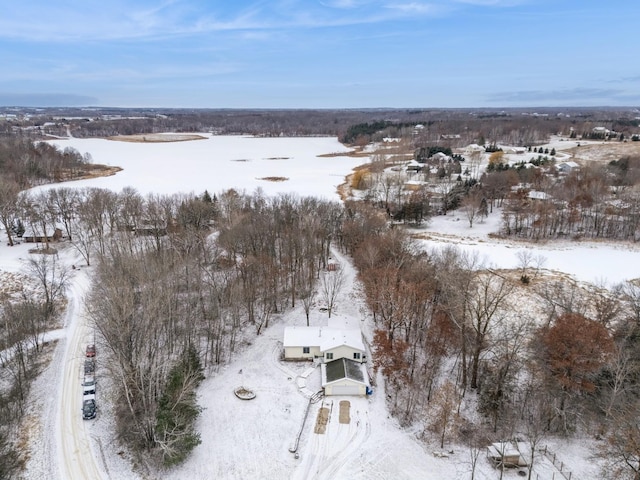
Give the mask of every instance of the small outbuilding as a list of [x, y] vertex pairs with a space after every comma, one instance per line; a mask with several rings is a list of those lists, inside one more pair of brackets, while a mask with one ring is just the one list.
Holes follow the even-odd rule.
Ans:
[[567, 162], [562, 162], [558, 164], [557, 165], [557, 170], [562, 173], [569, 173], [574, 170], [580, 168], [579, 164], [573, 161], [565, 161]]
[[514, 468], [528, 466], [522, 454], [522, 446], [520, 442], [514, 442], [506, 441], [504, 442], [496, 442], [487, 447], [487, 456], [496, 467], [503, 467]]
[[62, 228], [56, 227], [52, 230], [48, 230], [44, 233], [35, 231], [36, 230], [27, 229], [22, 236], [22, 240], [27, 243], [43, 243], [62, 240], [63, 233]]

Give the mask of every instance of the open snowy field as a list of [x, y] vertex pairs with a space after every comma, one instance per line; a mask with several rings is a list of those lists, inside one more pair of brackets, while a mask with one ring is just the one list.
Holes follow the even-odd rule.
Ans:
[[450, 212], [446, 215], [432, 217], [427, 227], [414, 230], [427, 248], [441, 248], [446, 245], [455, 245], [463, 251], [477, 254], [479, 260], [488, 266], [503, 269], [514, 269], [520, 267], [519, 252], [526, 249], [535, 257], [542, 257], [544, 261], [542, 269], [569, 274], [579, 281], [611, 286], [629, 280], [640, 278], [640, 245], [628, 242], [552, 241], [535, 243], [515, 241], [511, 239], [504, 239], [489, 238], [490, 234], [498, 231], [501, 223], [501, 209], [495, 209], [483, 222], [474, 222], [472, 229], [463, 213], [456, 211]]
[[[351, 399], [351, 421], [348, 425], [338, 423], [337, 402], [343, 398], [324, 399], [324, 406], [332, 409], [326, 435], [313, 434], [314, 421], [322, 402], [312, 404], [300, 440], [297, 459], [289, 450], [302, 424], [309, 393], [320, 390], [319, 371], [309, 365], [279, 362], [284, 325], [304, 325], [304, 314], [300, 308], [276, 318], [260, 337], [243, 345], [231, 363], [207, 374], [198, 394], [203, 411], [198, 423], [202, 441], [187, 461], [161, 477], [175, 479], [215, 478], [232, 479], [400, 479], [459, 480], [470, 478], [469, 450], [453, 444], [447, 457], [434, 455], [436, 442], [418, 441], [418, 432], [403, 430], [387, 411], [383, 384], [374, 385], [374, 394], [366, 399]], [[71, 146], [93, 157], [94, 162], [119, 166], [125, 169], [114, 176], [68, 183], [64, 186], [109, 188], [118, 191], [129, 185], [144, 193], [213, 192], [231, 187], [250, 192], [259, 187], [270, 195], [286, 191], [338, 200], [336, 188], [362, 159], [344, 156], [320, 157], [316, 155], [348, 151], [334, 138], [254, 138], [237, 136], [176, 143], [137, 143], [90, 139], [72, 139], [55, 141], [61, 148]], [[39, 443], [33, 444], [26, 479], [86, 478], [86, 472], [92, 472], [91, 478], [135, 480], [156, 477], [136, 474], [112, 434], [108, 391], [101, 392], [101, 410], [96, 421], [84, 422], [80, 419], [78, 385], [71, 386], [88, 336], [82, 302], [92, 268], [78, 270], [68, 293], [70, 308], [65, 319], [66, 336], [60, 340], [50, 367], [44, 372], [33, 391], [33, 411], [42, 413], [34, 428]], [[423, 236], [427, 249], [455, 244], [498, 268], [518, 268], [517, 252], [526, 248], [546, 259], [544, 268], [573, 275], [576, 279], [591, 282], [602, 279], [611, 284], [640, 276], [640, 250], [629, 244], [561, 243], [531, 245], [491, 239], [488, 234], [496, 230], [501, 216], [496, 209], [485, 222], [469, 227], [464, 217], [455, 212], [433, 218], [427, 227], [414, 232]], [[371, 340], [372, 326], [348, 260], [335, 253], [350, 279], [337, 302], [333, 320], [360, 325], [367, 340]], [[553, 446], [575, 477], [587, 480], [599, 478], [585, 443]], [[22, 271], [22, 260], [29, 257], [27, 244], [8, 247], [0, 230], [0, 277]], [[475, 476], [479, 479], [499, 478], [482, 453]], [[561, 478], [548, 461], [540, 460], [537, 469], [541, 479]], [[243, 402], [233, 394], [233, 388], [242, 385], [255, 391], [256, 399]], [[327, 314], [316, 308], [312, 311], [311, 324], [325, 324]], [[69, 248], [60, 255], [68, 264], [81, 264]], [[267, 177], [287, 177], [288, 181], [272, 182], [259, 179]], [[517, 472], [507, 472], [504, 478], [517, 479]]]

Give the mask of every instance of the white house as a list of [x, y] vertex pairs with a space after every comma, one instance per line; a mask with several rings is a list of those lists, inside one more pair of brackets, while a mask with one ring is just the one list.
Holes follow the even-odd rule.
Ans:
[[364, 345], [360, 329], [339, 329], [328, 327], [285, 326], [283, 341], [285, 360], [307, 360], [320, 359], [324, 362], [345, 358], [360, 363], [366, 361]]
[[464, 155], [468, 156], [472, 156], [476, 154], [483, 153], [485, 153], [485, 149], [484, 147], [477, 144], [471, 144], [464, 148]]
[[527, 195], [529, 199], [536, 200], [540, 200], [545, 201], [543, 200], [547, 200], [551, 197], [545, 192], [533, 190], [532, 190], [530, 191], [529, 191]]
[[451, 157], [442, 152], [437, 152], [432, 155], [431, 160], [436, 161], [441, 163], [445, 163], [451, 161]]
[[565, 162], [562, 162], [557, 165], [557, 168], [559, 172], [564, 173], [568, 173], [574, 170], [575, 169], [579, 168], [579, 164], [573, 161], [569, 161]]
[[321, 364], [322, 387], [326, 396], [337, 395], [366, 395], [369, 386], [368, 379], [368, 375], [364, 364], [344, 358]]

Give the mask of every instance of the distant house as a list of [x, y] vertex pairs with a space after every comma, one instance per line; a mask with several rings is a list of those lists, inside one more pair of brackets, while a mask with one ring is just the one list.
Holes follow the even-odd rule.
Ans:
[[415, 160], [412, 160], [406, 164], [406, 171], [409, 172], [418, 173], [424, 168], [424, 164], [419, 162]]
[[167, 235], [168, 230], [166, 225], [143, 224], [139, 226], [134, 227], [134, 231], [135, 235], [140, 236], [163, 236]]
[[529, 191], [527, 195], [529, 199], [536, 200], [545, 201], [543, 200], [547, 200], [551, 197], [545, 192], [533, 190]]
[[516, 147], [502, 146], [500, 147], [504, 153], [511, 154], [522, 154], [526, 153], [526, 148], [524, 147]]
[[579, 164], [573, 161], [569, 161], [565, 162], [562, 162], [556, 165], [556, 167], [560, 173], [569, 173], [574, 170], [580, 167]]
[[360, 363], [366, 360], [364, 343], [363, 343], [360, 329], [340, 329], [324, 327], [289, 326], [285, 328], [283, 337], [284, 355], [285, 360], [319, 360], [326, 362], [344, 358]]
[[425, 126], [421, 124], [418, 124], [414, 126], [412, 133], [414, 135], [419, 135], [422, 130], [424, 130]]
[[54, 227], [53, 231], [49, 231], [44, 233], [35, 231], [31, 229], [27, 229], [22, 236], [22, 241], [29, 243], [44, 243], [53, 241], [57, 241], [62, 239], [63, 233], [62, 229], [58, 227]]
[[432, 155], [431, 160], [436, 162], [445, 163], [451, 160], [451, 157], [442, 152], [437, 152]]
[[369, 387], [368, 380], [368, 375], [364, 364], [345, 358], [341, 358], [321, 365], [322, 386], [326, 396], [337, 395], [366, 395]]
[[472, 156], [476, 154], [482, 153], [486, 152], [484, 147], [477, 144], [471, 144], [464, 148], [464, 154], [468, 156]]

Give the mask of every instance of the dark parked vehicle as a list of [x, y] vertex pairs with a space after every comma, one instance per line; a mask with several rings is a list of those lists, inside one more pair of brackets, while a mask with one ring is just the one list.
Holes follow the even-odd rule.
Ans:
[[97, 413], [97, 406], [95, 400], [95, 398], [91, 398], [85, 397], [83, 404], [82, 411], [83, 419], [87, 420], [95, 418]]
[[84, 363], [84, 373], [85, 375], [94, 374], [95, 370], [95, 361], [92, 359], [86, 359]]
[[96, 353], [96, 349], [94, 344], [90, 344], [86, 346], [86, 351], [85, 353], [86, 357], [92, 358], [95, 357]]

